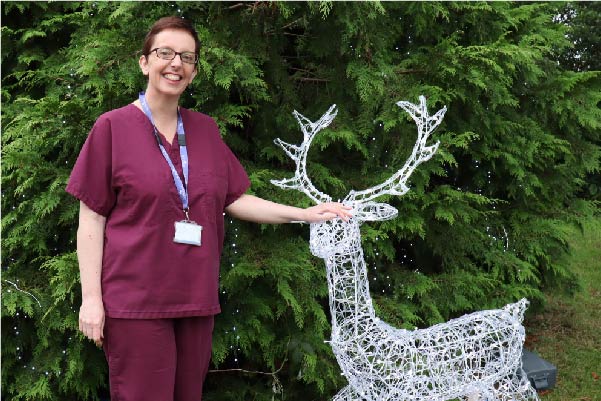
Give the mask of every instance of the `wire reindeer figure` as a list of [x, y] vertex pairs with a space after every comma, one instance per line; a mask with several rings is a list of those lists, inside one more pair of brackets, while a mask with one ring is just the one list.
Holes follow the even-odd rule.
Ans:
[[[368, 400], [373, 401], [397, 400], [402, 401], [441, 401], [450, 399], [499, 401], [522, 400], [539, 400], [536, 392], [531, 386], [522, 368], [521, 357], [525, 334], [522, 320], [528, 301], [524, 299], [500, 309], [477, 312], [420, 330], [398, 329], [380, 320], [375, 314], [369, 289], [366, 265], [361, 244], [360, 225], [366, 221], [380, 221], [395, 218], [398, 212], [390, 205], [372, 201], [385, 194], [402, 196], [409, 191], [407, 181], [418, 165], [430, 159], [438, 149], [439, 142], [428, 146], [427, 139], [443, 120], [446, 106], [430, 117], [426, 105], [426, 99], [421, 95], [419, 105], [403, 101], [396, 103], [410, 115], [417, 125], [418, 137], [411, 154], [403, 167], [383, 183], [362, 191], [351, 191], [341, 202], [352, 207], [353, 217], [347, 222], [340, 219], [310, 225], [310, 250], [316, 256], [325, 259], [329, 292], [329, 302], [332, 319], [331, 346], [342, 371], [349, 384], [334, 397], [334, 401]], [[315, 188], [307, 174], [306, 166], [308, 150], [315, 136], [332, 122], [338, 112], [334, 104], [318, 121], [312, 122], [297, 112], [293, 113], [299, 123], [304, 136], [301, 145], [288, 144], [278, 139], [274, 140], [296, 164], [295, 175], [291, 178], [271, 181], [277, 186], [303, 192], [316, 203], [329, 202], [332, 198]]]

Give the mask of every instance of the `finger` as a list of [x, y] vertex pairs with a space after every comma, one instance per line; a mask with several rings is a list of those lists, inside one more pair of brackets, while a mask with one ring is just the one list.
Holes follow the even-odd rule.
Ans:
[[338, 209], [333, 211], [338, 217], [346, 221], [348, 221], [351, 216], [352, 218], [352, 216], [348, 214], [349, 213], [343, 210]]
[[334, 203], [333, 205], [332, 203], [332, 208], [338, 210], [344, 211], [346, 212], [353, 209], [353, 207], [352, 206], [348, 206], [341, 203]]
[[346, 216], [344, 212], [341, 209], [333, 207], [325, 207], [317, 213], [323, 218], [327, 218], [328, 220], [337, 217], [339, 217], [344, 219]]
[[88, 337], [90, 336], [92, 332], [90, 324], [83, 322], [81, 324], [81, 330], [84, 335], [84, 336]]
[[92, 334], [91, 339], [95, 342], [99, 341], [100, 339], [100, 332], [99, 327], [95, 325], [92, 329]]
[[337, 217], [338, 217], [337, 214], [330, 212], [324, 212], [320, 214], [322, 220], [331, 220]]
[[346, 215], [351, 215], [353, 214], [349, 211], [351, 210], [344, 207], [341, 207], [337, 209], [339, 213]]
[[101, 340], [95, 340], [94, 342], [96, 346], [101, 347], [102, 347], [103, 343], [103, 341]]
[[94, 340], [95, 338], [95, 330], [94, 325], [90, 324], [87, 324], [86, 327], [86, 335], [89, 339]]

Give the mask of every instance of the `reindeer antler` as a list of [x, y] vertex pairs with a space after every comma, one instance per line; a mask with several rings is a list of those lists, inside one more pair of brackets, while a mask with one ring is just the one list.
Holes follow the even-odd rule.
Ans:
[[330, 108], [317, 122], [313, 123], [295, 110], [293, 113], [299, 123], [304, 136], [303, 141], [300, 145], [293, 145], [282, 141], [278, 138], [273, 141], [281, 147], [296, 164], [296, 169], [294, 177], [288, 179], [276, 180], [271, 180], [271, 183], [282, 188], [296, 189], [304, 193], [317, 204], [331, 201], [331, 197], [317, 190], [308, 177], [306, 169], [306, 160], [308, 151], [312, 141], [318, 132], [328, 126], [337, 115], [336, 105], [334, 104]]
[[405, 165], [387, 180], [384, 183], [362, 191], [356, 191], [352, 190], [342, 202], [365, 202], [385, 194], [396, 195], [403, 195], [410, 189], [405, 185], [408, 179], [418, 165], [430, 159], [437, 150], [440, 142], [436, 142], [433, 146], [425, 146], [430, 135], [438, 126], [441, 123], [446, 111], [446, 107], [441, 108], [434, 116], [429, 116], [426, 104], [426, 100], [424, 96], [419, 97], [420, 102], [419, 106], [406, 101], [400, 101], [396, 104], [409, 113], [417, 125], [418, 131], [418, 137], [411, 154]]
[[[429, 146], [425, 146], [430, 135], [442, 121], [447, 107], [442, 108], [433, 117], [428, 114], [425, 96], [419, 96], [420, 102], [419, 106], [406, 101], [401, 101], [396, 104], [409, 113], [417, 125], [418, 131], [418, 137], [411, 154], [403, 167], [382, 184], [373, 187], [362, 191], [351, 191], [342, 202], [349, 203], [363, 203], [385, 194], [396, 195], [404, 195], [409, 189], [406, 185], [408, 179], [418, 165], [430, 159], [438, 149], [439, 142]], [[296, 164], [296, 170], [293, 178], [279, 180], [270, 180], [274, 184], [283, 188], [296, 189], [304, 193], [317, 203], [329, 202], [332, 198], [315, 188], [307, 174], [306, 167], [307, 153], [312, 141], [317, 133], [328, 126], [337, 115], [336, 105], [332, 105], [329, 109], [315, 124], [295, 110], [293, 114], [299, 123], [304, 136], [303, 142], [299, 145], [293, 145], [282, 141], [278, 138], [274, 142], [280, 146]]]

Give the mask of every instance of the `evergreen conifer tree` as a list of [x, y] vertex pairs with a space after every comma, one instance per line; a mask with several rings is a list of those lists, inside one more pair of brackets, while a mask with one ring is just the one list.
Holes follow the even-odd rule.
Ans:
[[[556, 16], [556, 20], [561, 23], [565, 24], [569, 27], [568, 38], [572, 45], [566, 52], [562, 54], [560, 60], [562, 64], [568, 69], [579, 72], [584, 71], [601, 71], [601, 3], [597, 2], [576, 2], [574, 3], [567, 3], [564, 9]], [[584, 196], [601, 202], [601, 173], [598, 171], [589, 173], [586, 178], [587, 184], [582, 191]], [[597, 141], [596, 144], [601, 146], [601, 142]]]
[[[432, 110], [446, 105], [449, 112], [434, 138], [442, 143], [438, 155], [413, 174], [406, 197], [384, 199], [400, 210], [398, 219], [362, 227], [373, 295], [380, 317], [399, 327], [427, 326], [469, 311], [499, 306], [522, 297], [541, 302], [541, 290], [551, 284], [570, 285], [572, 275], [560, 257], [568, 251], [564, 223], [585, 218], [597, 210], [595, 202], [579, 198], [588, 174], [600, 171], [600, 72], [593, 69], [575, 70], [561, 61], [573, 45], [566, 36], [571, 26], [556, 19], [562, 5], [545, 3], [325, 2], [313, 3], [278, 2], [42, 3], [2, 2], [2, 396], [12, 400], [95, 400], [108, 391], [104, 355], [77, 332], [77, 314], [81, 299], [75, 245], [78, 203], [64, 192], [68, 176], [90, 128], [99, 114], [131, 102], [145, 84], [136, 64], [144, 33], [158, 17], [177, 14], [194, 22], [202, 41], [199, 75], [182, 100], [182, 105], [213, 116], [224, 138], [248, 170], [254, 194], [278, 202], [308, 207], [308, 200], [294, 192], [284, 192], [269, 181], [293, 175], [293, 165], [273, 143], [275, 137], [297, 144], [302, 135], [291, 113], [295, 108], [314, 121], [334, 102], [340, 111], [334, 123], [316, 138], [308, 165], [314, 183], [335, 197], [379, 183], [401, 167], [415, 140], [415, 127], [394, 103], [403, 99], [414, 102], [424, 93]], [[212, 371], [207, 378], [207, 400], [327, 399], [344, 383], [327, 342], [330, 332], [324, 265], [308, 253], [308, 227], [295, 225], [267, 226], [227, 220], [227, 233], [221, 273], [222, 314], [216, 320]]]

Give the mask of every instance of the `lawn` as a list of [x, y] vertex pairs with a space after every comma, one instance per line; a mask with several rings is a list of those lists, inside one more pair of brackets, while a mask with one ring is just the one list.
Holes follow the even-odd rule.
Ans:
[[557, 290], [546, 292], [547, 303], [543, 312], [529, 317], [525, 323], [528, 335], [527, 347], [539, 354], [543, 358], [554, 364], [558, 370], [557, 384], [552, 390], [540, 392], [541, 401], [601, 401], [601, 217], [590, 221], [584, 228], [583, 232], [575, 228], [571, 237], [572, 254], [569, 259], [572, 268], [578, 279], [578, 288], [574, 295], [566, 295]]

